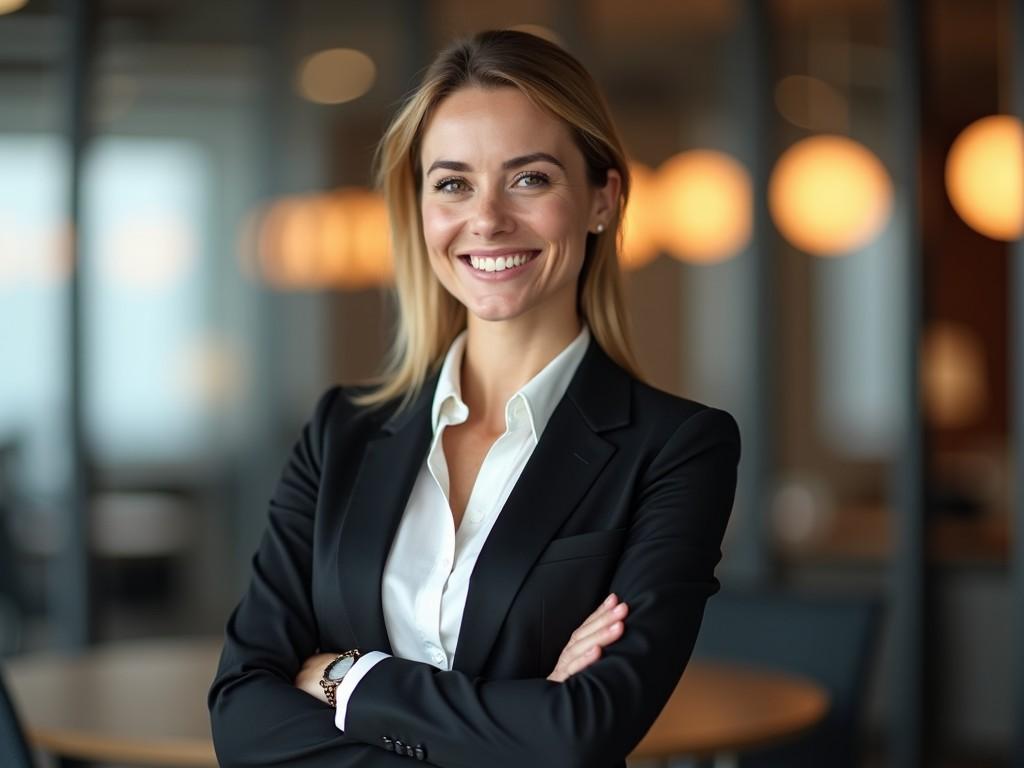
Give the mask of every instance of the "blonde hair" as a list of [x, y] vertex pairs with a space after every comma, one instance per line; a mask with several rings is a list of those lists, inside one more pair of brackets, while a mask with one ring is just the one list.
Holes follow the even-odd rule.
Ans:
[[602, 234], [587, 234], [585, 258], [578, 285], [578, 309], [599, 344], [615, 362], [635, 376], [640, 376], [632, 349], [617, 257], [621, 221], [629, 191], [629, 174], [624, 151], [605, 101], [592, 77], [574, 57], [555, 44], [521, 31], [485, 31], [451, 45], [439, 54], [416, 89], [396, 114], [376, 150], [375, 165], [377, 184], [386, 200], [390, 216], [399, 322], [384, 373], [373, 381], [370, 389], [352, 399], [358, 404], [376, 406], [400, 398], [399, 411], [408, 405], [421, 390], [426, 380], [440, 365], [452, 341], [466, 325], [466, 308], [445, 290], [432, 271], [423, 238], [419, 198], [423, 179], [419, 151], [425, 125], [441, 101], [461, 87], [513, 87], [566, 123], [585, 160], [590, 184], [604, 186], [609, 168], [617, 170], [622, 179], [618, 207]]

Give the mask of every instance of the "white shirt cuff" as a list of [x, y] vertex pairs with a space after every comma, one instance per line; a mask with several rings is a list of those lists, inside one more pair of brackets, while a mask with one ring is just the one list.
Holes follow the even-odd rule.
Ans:
[[336, 711], [335, 724], [340, 731], [345, 731], [345, 719], [349, 700], [359, 681], [379, 662], [390, 657], [390, 655], [379, 651], [372, 651], [362, 655], [345, 675], [343, 679], [336, 689]]

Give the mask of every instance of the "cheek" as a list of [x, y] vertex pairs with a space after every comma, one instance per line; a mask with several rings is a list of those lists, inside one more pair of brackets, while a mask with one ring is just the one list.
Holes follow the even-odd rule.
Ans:
[[421, 206], [421, 215], [423, 223], [424, 237], [430, 251], [445, 251], [458, 232], [460, 221], [453, 210], [449, 207], [427, 203]]
[[553, 196], [544, 201], [544, 205], [535, 207], [531, 212], [531, 223], [533, 228], [546, 239], [553, 241], [571, 241], [584, 233], [585, 223], [580, 214], [579, 207], [570, 199]]

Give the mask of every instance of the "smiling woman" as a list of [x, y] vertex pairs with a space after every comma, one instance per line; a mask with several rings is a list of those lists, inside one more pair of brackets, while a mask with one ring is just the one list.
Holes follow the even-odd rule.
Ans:
[[[425, 127], [420, 158], [426, 167], [421, 204], [424, 237], [433, 270], [444, 288], [466, 309], [471, 338], [489, 335], [497, 329], [489, 323], [505, 321], [504, 329], [518, 328], [519, 339], [505, 338], [523, 350], [544, 336], [540, 329], [564, 329], [563, 337], [550, 340], [561, 350], [580, 331], [576, 311], [576, 288], [585, 257], [587, 231], [594, 231], [616, 212], [621, 175], [610, 169], [601, 188], [589, 185], [583, 156], [575, 146], [564, 122], [538, 107], [519, 89], [467, 87], [451, 95], [440, 104]], [[445, 159], [454, 153], [459, 159]]]
[[630, 183], [624, 153], [599, 90], [580, 63], [554, 44], [520, 31], [483, 32], [442, 52], [383, 137], [378, 155], [378, 177], [390, 211], [400, 322], [385, 376], [369, 387], [334, 387], [322, 397], [292, 453], [270, 505], [267, 531], [254, 561], [253, 581], [229, 622], [221, 664], [209, 696], [214, 737], [221, 765], [391, 766], [400, 754], [443, 766], [619, 766], [649, 728], [680, 678], [696, 639], [705, 601], [718, 587], [714, 572], [735, 489], [740, 437], [733, 419], [722, 411], [652, 389], [635, 374], [617, 268], [617, 235]]
[[[475, 204], [482, 215], [505, 215], [505, 223], [521, 218], [503, 205], [519, 199], [518, 211], [531, 210], [535, 218], [558, 202], [576, 206], [576, 242], [560, 255], [583, 259], [576, 283], [576, 313], [613, 361], [633, 375], [640, 375], [631, 346], [617, 260], [618, 233], [629, 192], [629, 173], [623, 146], [601, 93], [587, 70], [561, 47], [528, 33], [507, 31], [481, 33], [472, 40], [456, 43], [437, 57], [421, 84], [394, 118], [377, 150], [377, 178], [389, 205], [399, 306], [398, 331], [389, 364], [374, 390], [357, 400], [364, 405], [383, 403], [398, 397], [407, 405], [468, 322], [466, 307], [433, 272], [436, 242], [431, 235]], [[484, 260], [496, 258], [506, 249], [524, 245], [500, 225], [490, 238], [461, 236], [459, 248], [470, 242]], [[509, 194], [501, 201], [492, 195], [499, 163]], [[433, 217], [436, 199], [457, 202], [445, 219]], [[586, 199], [604, 206], [600, 218], [586, 219]]]

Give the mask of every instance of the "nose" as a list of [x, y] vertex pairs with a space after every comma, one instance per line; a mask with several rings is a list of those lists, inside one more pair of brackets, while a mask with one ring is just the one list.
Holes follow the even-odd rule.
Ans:
[[510, 233], [515, 227], [515, 223], [501, 190], [479, 191], [476, 200], [476, 205], [472, 215], [471, 227], [473, 234], [485, 239], [493, 239], [496, 235]]

